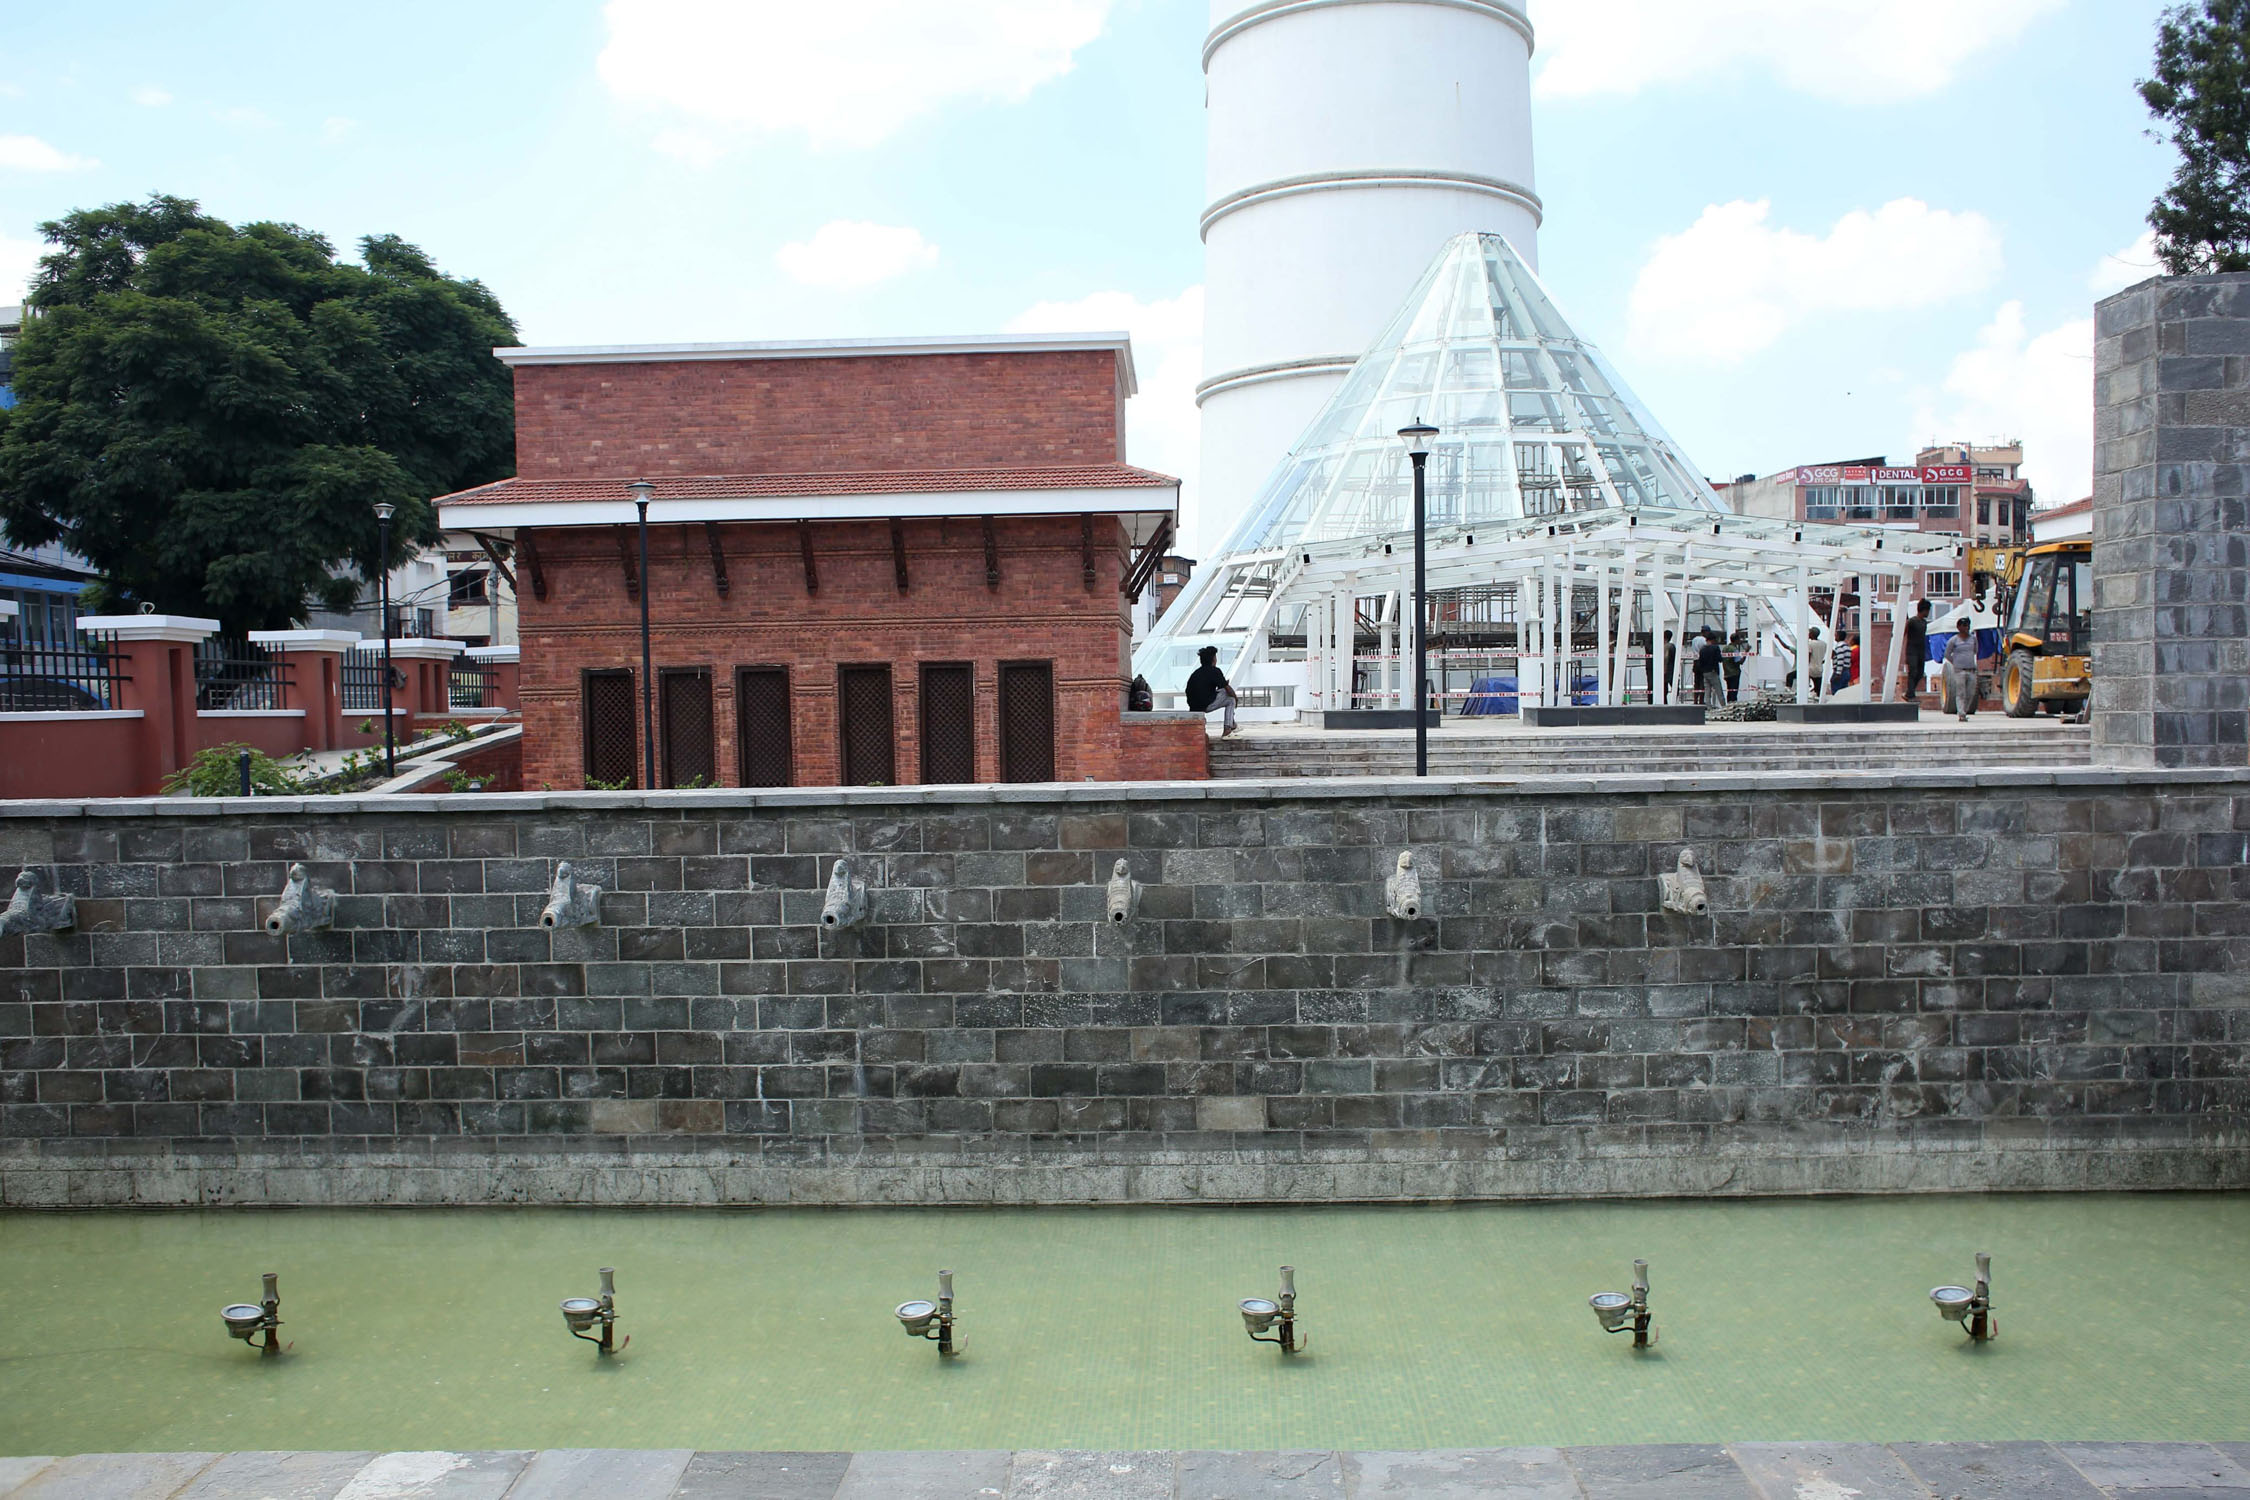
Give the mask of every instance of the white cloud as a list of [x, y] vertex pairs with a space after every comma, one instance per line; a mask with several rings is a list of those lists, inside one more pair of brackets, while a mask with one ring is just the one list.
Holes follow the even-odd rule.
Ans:
[[1014, 101], [1070, 70], [1076, 53], [1099, 37], [1114, 0], [833, 0], [822, 6], [781, 0], [608, 0], [605, 11], [609, 35], [597, 68], [612, 93], [631, 103], [715, 125], [753, 132], [802, 132], [814, 145], [864, 147], [886, 140], [909, 122], [955, 100]]
[[174, 102], [174, 96], [164, 89], [153, 87], [142, 87], [133, 91], [131, 97], [134, 103], [147, 108], [157, 108], [166, 106]]
[[1721, 86], [1745, 65], [1763, 67], [1791, 89], [1832, 100], [1863, 103], [1934, 92], [1950, 84], [1981, 51], [2011, 41], [2038, 17], [2063, 9], [2068, 0], [1711, 0], [1541, 0], [1533, 12], [1543, 62], [1535, 88], [1550, 99], [1627, 94], [1658, 83], [1685, 83], [1704, 91]]
[[1128, 403], [1128, 456], [1133, 463], [1193, 482], [1199, 467], [1200, 417], [1193, 396], [1201, 375], [1204, 289], [1194, 285], [1174, 299], [1144, 302], [1123, 291], [1103, 291], [1074, 301], [1037, 303], [1006, 325], [1010, 332], [1101, 332], [1123, 329], [1131, 335], [1140, 393]]
[[718, 142], [699, 132], [676, 129], [658, 131], [650, 140], [652, 149], [698, 169], [707, 169], [717, 163], [724, 154], [724, 149]]
[[1987, 288], [2001, 270], [2001, 236], [1981, 214], [1934, 209], [1915, 199], [1897, 199], [1875, 211], [1853, 210], [1821, 236], [1771, 225], [1769, 201], [1712, 204], [1691, 228], [1659, 240], [1630, 294], [1631, 340], [1643, 355], [1689, 363], [1734, 364], [1770, 346], [1796, 323], [1827, 312], [1919, 309]]
[[1939, 392], [1921, 403], [1916, 426], [1933, 441], [1981, 441], [2021, 437], [2025, 447], [2024, 471], [2042, 504], [2068, 503], [2091, 493], [2094, 327], [2091, 320], [2075, 320], [2035, 336], [2029, 331], [2022, 302], [2011, 301], [2001, 306], [1970, 348], [1954, 358]]
[[917, 228], [838, 220], [825, 225], [806, 241], [784, 244], [773, 257], [782, 271], [796, 281], [807, 286], [846, 290], [864, 288], [937, 263], [939, 248], [927, 242]]
[[38, 261], [49, 247], [39, 241], [0, 234], [0, 305], [15, 305], [22, 301], [27, 286], [37, 268]]
[[237, 106], [214, 111], [212, 116], [223, 123], [257, 129], [272, 128], [277, 123], [272, 117], [256, 107], [246, 106]]
[[69, 154], [36, 137], [25, 135], [0, 135], [0, 169], [46, 172], [82, 170], [98, 166], [98, 161]]
[[2143, 232], [2132, 244], [2102, 259], [2088, 280], [2089, 291], [2104, 297], [2151, 278], [2165, 273], [2156, 256], [2155, 233], [2152, 229]]

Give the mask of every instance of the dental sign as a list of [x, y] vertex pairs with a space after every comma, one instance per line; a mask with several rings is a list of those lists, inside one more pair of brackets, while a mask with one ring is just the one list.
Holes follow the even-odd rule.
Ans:
[[1803, 467], [1796, 470], [1795, 483], [1800, 486], [1865, 485], [1894, 486], [1943, 485], [1965, 485], [1973, 482], [1974, 468], [1965, 464], [1916, 468], [1893, 468], [1846, 466]]

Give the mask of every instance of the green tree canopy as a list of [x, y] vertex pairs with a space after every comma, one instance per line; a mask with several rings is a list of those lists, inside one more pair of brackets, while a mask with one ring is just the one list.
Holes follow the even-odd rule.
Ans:
[[[490, 350], [516, 341], [516, 327], [486, 287], [440, 274], [421, 251], [390, 235], [362, 239], [360, 265], [340, 262], [324, 237], [285, 223], [224, 224], [185, 199], [161, 197], [77, 212], [40, 228], [55, 249], [41, 260], [15, 356], [16, 408], [0, 412], [0, 528], [17, 546], [64, 542], [103, 575], [94, 603], [218, 617], [229, 632], [297, 624], [314, 604], [349, 609], [360, 584], [438, 535], [430, 498], [513, 472], [513, 408], [511, 378]], [[377, 501], [395, 504], [392, 556], [378, 561]]]
[[2182, 155], [2174, 179], [2149, 213], [2159, 257], [2173, 275], [2250, 271], [2250, 108], [2250, 0], [2203, 0], [2169, 10], [2160, 25], [2154, 77], [2139, 84], [2140, 95]]

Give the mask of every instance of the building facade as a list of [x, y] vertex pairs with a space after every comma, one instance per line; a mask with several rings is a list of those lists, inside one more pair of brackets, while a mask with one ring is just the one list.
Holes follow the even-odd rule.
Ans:
[[1954, 444], [1923, 448], [1915, 460], [1921, 466], [1966, 467], [1973, 469], [1972, 493], [1964, 498], [1961, 532], [1977, 547], [2016, 547], [2028, 545], [2032, 539], [2031, 514], [2036, 498], [2031, 486], [2022, 476], [2023, 450], [2020, 440], [1992, 445]]
[[[1896, 467], [1877, 457], [1849, 462], [1802, 466], [1763, 477], [1747, 476], [1717, 488], [1723, 500], [1738, 514], [1792, 521], [1895, 528], [1967, 539], [1967, 517], [1974, 514], [1976, 475], [1974, 466], [1964, 463], [1923, 463]], [[1940, 613], [1962, 601], [1970, 584], [1962, 565], [1919, 569], [1908, 591], [1913, 598], [1929, 598]]]
[[[1135, 384], [1125, 336], [1038, 337], [499, 351], [516, 372], [518, 477], [438, 501], [447, 532], [503, 554], [521, 642], [526, 788], [637, 785], [648, 781], [643, 709], [654, 715], [656, 785], [810, 785], [1140, 779], [1202, 775], [1202, 721], [1124, 713], [1132, 605], [1172, 532], [1179, 482], [1123, 463], [1124, 405]], [[653, 675], [644, 704], [640, 629], [645, 588]], [[649, 486], [645, 578], [634, 486]]]

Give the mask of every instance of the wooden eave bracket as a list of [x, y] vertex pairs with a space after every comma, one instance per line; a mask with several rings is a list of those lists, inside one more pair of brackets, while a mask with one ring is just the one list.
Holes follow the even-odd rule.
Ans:
[[631, 534], [626, 526], [618, 525], [613, 528], [617, 543], [628, 599], [636, 602], [640, 596], [640, 582], [636, 568]]
[[910, 584], [908, 565], [901, 518], [893, 517], [890, 521], [890, 535], [897, 591], [903, 595], [908, 593]]
[[476, 540], [497, 573], [506, 583], [511, 594], [520, 593], [515, 576], [509, 567], [497, 541], [488, 535], [471, 532], [471, 536]]
[[993, 516], [986, 515], [981, 518], [986, 567], [986, 580], [988, 589], [997, 592], [1001, 582], [999, 557]]
[[721, 541], [718, 522], [706, 520], [704, 526], [716, 590], [722, 599], [730, 594], [731, 585]]
[[798, 522], [798, 534], [806, 587], [808, 595], [816, 595], [819, 587], [818, 574], [814, 555], [811, 522], [801, 517]]
[[1094, 589], [1097, 577], [1097, 571], [1094, 547], [1094, 522], [1092, 513], [1081, 513], [1082, 566], [1083, 586], [1088, 593]]
[[515, 549], [530, 577], [535, 599], [543, 602], [548, 596], [548, 590], [532, 530], [525, 528], [517, 531], [515, 541]]
[[1137, 602], [1158, 568], [1164, 551], [1172, 537], [1172, 521], [1167, 518], [1160, 522], [1156, 531], [1142, 548], [1121, 580], [1120, 589], [1132, 601]]

